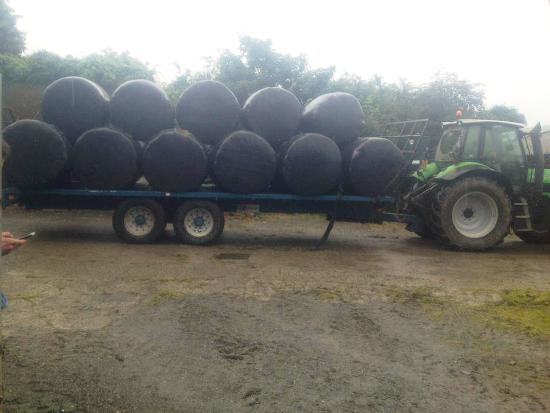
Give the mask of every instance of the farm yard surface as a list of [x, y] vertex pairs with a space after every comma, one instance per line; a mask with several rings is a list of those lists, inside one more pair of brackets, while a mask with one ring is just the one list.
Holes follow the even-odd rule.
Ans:
[[17, 234], [38, 233], [24, 248], [3, 259], [1, 285], [11, 304], [2, 314], [5, 410], [11, 412], [294, 412], [402, 412], [510, 412], [547, 411], [550, 407], [550, 246], [531, 246], [509, 236], [502, 246], [485, 253], [450, 252], [408, 233], [399, 224], [369, 225], [337, 223], [328, 243], [318, 251], [312, 248], [327, 224], [322, 217], [305, 215], [226, 215], [226, 229], [220, 243], [205, 248], [178, 244], [169, 230], [160, 244], [131, 246], [118, 241], [111, 228], [111, 216], [108, 212], [26, 211], [11, 207], [3, 213], [3, 228]]

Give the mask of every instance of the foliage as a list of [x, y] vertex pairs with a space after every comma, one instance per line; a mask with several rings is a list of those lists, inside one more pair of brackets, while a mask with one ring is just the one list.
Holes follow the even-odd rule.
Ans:
[[46, 85], [59, 78], [66, 76], [81, 76], [96, 82], [110, 92], [124, 81], [139, 78], [153, 80], [154, 71], [145, 64], [126, 53], [117, 53], [110, 50], [106, 50], [101, 53], [93, 54], [80, 59], [70, 56], [62, 57], [53, 53], [45, 51], [36, 52], [28, 56], [14, 56], [0, 53], [0, 70], [3, 74], [4, 81], [8, 84], [21, 84]]
[[490, 119], [501, 120], [522, 123], [524, 124], [527, 123], [525, 116], [521, 113], [514, 107], [503, 105], [494, 105], [482, 114], [484, 118]]
[[223, 83], [233, 91], [242, 104], [250, 94], [264, 87], [283, 87], [292, 90], [304, 103], [323, 93], [327, 87], [334, 74], [334, 67], [310, 69], [305, 55], [294, 56], [277, 52], [273, 48], [270, 40], [262, 40], [244, 36], [240, 38], [240, 47], [237, 53], [225, 50], [215, 59], [208, 60], [204, 70], [196, 73], [185, 72], [167, 87], [171, 96], [178, 96], [188, 84], [198, 80], [207, 79], [214, 79]]
[[[195, 72], [179, 70], [177, 78], [166, 86], [167, 92], [174, 102], [186, 87], [199, 80], [214, 79], [226, 84], [242, 103], [255, 91], [268, 86], [283, 87], [293, 91], [304, 104], [324, 93], [339, 91], [347, 92], [356, 96], [362, 104], [367, 117], [364, 136], [379, 135], [387, 122], [423, 118], [429, 118], [432, 122], [428, 134], [434, 137], [439, 134], [439, 122], [453, 119], [455, 111], [463, 107], [464, 117], [480, 117], [525, 123], [525, 117], [513, 107], [498, 105], [486, 109], [484, 103], [484, 91], [479, 85], [459, 78], [456, 74], [438, 73], [427, 84], [415, 85], [403, 80], [387, 83], [379, 75], [367, 79], [351, 74], [335, 75], [335, 67], [311, 68], [305, 55], [282, 54], [274, 49], [271, 41], [241, 36], [238, 52], [226, 50], [216, 57], [208, 59], [203, 69]], [[138, 78], [153, 79], [155, 72], [151, 67], [126, 53], [118, 53], [108, 50], [79, 59], [71, 56], [62, 57], [48, 51], [39, 51], [26, 56], [19, 56], [24, 43], [19, 43], [19, 49], [13, 48], [13, 53], [0, 53], [0, 69], [7, 84], [45, 85], [63, 76], [83, 76], [96, 82], [111, 92], [124, 81]], [[4, 0], [0, 0], [0, 33], [3, 37], [7, 21], [11, 31], [16, 30], [14, 17]]]
[[25, 35], [17, 29], [16, 24], [17, 16], [14, 15], [13, 10], [9, 6], [5, 0], [0, 0], [0, 54], [19, 55], [25, 50]]

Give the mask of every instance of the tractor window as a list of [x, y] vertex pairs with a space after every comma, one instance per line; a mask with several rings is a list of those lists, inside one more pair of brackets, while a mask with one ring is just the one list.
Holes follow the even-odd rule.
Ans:
[[481, 134], [482, 126], [472, 126], [468, 128], [465, 143], [463, 149], [462, 156], [462, 160], [475, 160], [479, 159], [479, 145]]
[[487, 127], [483, 155], [489, 157], [494, 157], [496, 154], [496, 158], [502, 161], [523, 163], [523, 154], [518, 137], [516, 128], [504, 126], [497, 125]]
[[510, 178], [513, 183], [519, 183], [521, 179], [521, 175], [524, 167], [524, 157], [520, 141], [518, 137], [517, 129], [512, 127], [497, 125], [486, 127], [483, 155], [482, 158], [490, 163], [500, 167], [501, 172]]
[[436, 161], [453, 161], [452, 153], [457, 147], [462, 130], [462, 128], [457, 127], [446, 129], [443, 133], [439, 144], [436, 156]]

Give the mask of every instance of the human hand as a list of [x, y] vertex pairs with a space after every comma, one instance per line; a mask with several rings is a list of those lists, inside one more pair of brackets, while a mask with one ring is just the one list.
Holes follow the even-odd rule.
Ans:
[[24, 240], [20, 240], [16, 238], [9, 232], [2, 232], [1, 246], [2, 256], [3, 256], [8, 254], [22, 245], [26, 243], [26, 241]]

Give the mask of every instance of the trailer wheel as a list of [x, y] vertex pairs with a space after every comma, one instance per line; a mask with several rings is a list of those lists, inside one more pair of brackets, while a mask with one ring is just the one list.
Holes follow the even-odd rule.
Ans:
[[503, 242], [505, 236], [509, 233], [511, 221], [511, 201], [505, 190], [496, 181], [481, 177], [465, 177], [442, 188], [434, 197], [432, 208], [432, 217], [431, 228], [437, 240], [445, 246], [465, 250], [479, 251], [493, 247]]
[[145, 200], [134, 199], [121, 202], [118, 206], [113, 215], [113, 228], [118, 237], [129, 243], [140, 244], [151, 243], [158, 239], [164, 230], [166, 225], [165, 212], [163, 208], [158, 202], [151, 200]]
[[176, 211], [173, 221], [175, 233], [182, 242], [195, 245], [205, 245], [213, 242], [221, 236], [224, 226], [224, 212], [214, 203], [206, 201], [187, 201], [180, 206]]

